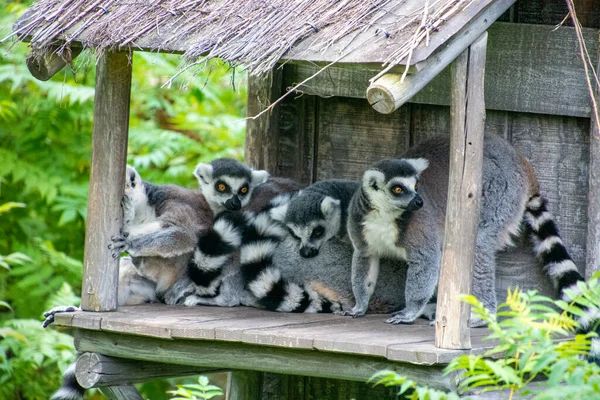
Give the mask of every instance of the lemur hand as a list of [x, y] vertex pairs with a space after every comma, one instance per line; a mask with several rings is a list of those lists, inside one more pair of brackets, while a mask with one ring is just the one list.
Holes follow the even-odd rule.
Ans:
[[48, 311], [43, 313], [45, 319], [42, 324], [42, 328], [45, 328], [54, 322], [56, 314], [70, 312], [81, 311], [81, 308], [76, 306], [58, 306]]
[[346, 316], [350, 316], [354, 318], [362, 316], [366, 313], [367, 310], [362, 308], [362, 307], [355, 306], [352, 308], [353, 309], [334, 312], [334, 314], [339, 315]]
[[121, 253], [129, 250], [131, 244], [129, 240], [127, 239], [129, 235], [127, 232], [123, 232], [122, 234], [111, 237], [112, 243], [108, 245], [108, 249], [112, 250], [112, 258], [118, 258]]

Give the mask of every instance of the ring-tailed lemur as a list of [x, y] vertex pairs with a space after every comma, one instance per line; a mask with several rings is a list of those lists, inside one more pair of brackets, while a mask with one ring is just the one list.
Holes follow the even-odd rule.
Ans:
[[317, 256], [322, 245], [333, 237], [337, 237], [343, 240], [347, 238], [346, 230], [347, 212], [348, 206], [354, 193], [361, 186], [358, 181], [334, 179], [317, 182], [304, 189], [285, 206], [275, 207], [270, 212], [273, 218], [281, 221], [288, 230], [292, 245], [297, 248], [302, 257], [309, 258]]
[[[406, 306], [388, 319], [388, 323], [412, 323], [435, 292], [440, 266], [446, 207], [449, 169], [449, 137], [439, 136], [427, 140], [407, 151], [402, 159], [380, 161], [364, 173], [361, 188], [352, 199], [349, 210], [348, 231], [355, 249], [352, 266], [352, 282], [356, 305], [345, 314], [359, 316], [366, 312], [368, 302], [378, 280], [379, 262], [384, 257], [405, 261], [408, 265], [405, 289]], [[492, 135], [486, 135], [484, 143], [482, 191], [473, 276], [472, 292], [489, 310], [496, 311], [495, 274], [495, 253], [512, 243], [511, 236], [518, 235], [523, 220], [539, 243], [535, 252], [544, 265], [544, 269], [560, 290], [582, 278], [559, 236], [552, 217], [546, 209], [533, 168], [505, 139]], [[471, 326], [480, 326], [482, 321], [471, 318]]]

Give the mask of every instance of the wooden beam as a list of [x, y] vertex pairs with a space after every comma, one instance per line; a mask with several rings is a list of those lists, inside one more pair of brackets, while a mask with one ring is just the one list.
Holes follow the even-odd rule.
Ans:
[[135, 387], [131, 385], [124, 385], [120, 386], [113, 386], [99, 388], [102, 392], [108, 400], [144, 400]]
[[379, 357], [280, 347], [255, 345], [245, 343], [208, 340], [163, 339], [80, 329], [76, 332], [75, 345], [80, 352], [95, 352], [111, 356], [147, 361], [236, 370], [240, 369], [285, 374], [322, 377], [366, 382], [376, 371], [387, 369], [393, 370], [402, 375], [410, 376], [413, 380], [440, 389], [455, 390], [454, 378], [443, 375], [443, 365], [415, 365], [402, 362], [395, 362]]
[[485, 118], [484, 89], [484, 79], [487, 33], [483, 33], [457, 60], [453, 67], [452, 76], [451, 132], [449, 185], [442, 261], [438, 289], [438, 296], [436, 316], [436, 346], [447, 349], [470, 349], [471, 345], [469, 324], [470, 306], [460, 300], [460, 294], [470, 294], [477, 230], [479, 219], [479, 205], [481, 194], [482, 166], [483, 162], [483, 142]]
[[[596, 119], [596, 115], [592, 110], [590, 124], [590, 158], [588, 170], [589, 174], [588, 201], [588, 220], [587, 224], [588, 230], [587, 235], [586, 258], [585, 277], [588, 279], [600, 270], [600, 130], [599, 126], [600, 122]], [[600, 101], [600, 86], [596, 86], [595, 91], [596, 101]], [[598, 54], [599, 59], [596, 71], [600, 71], [600, 50]]]
[[[272, 173], [276, 173], [277, 163], [279, 118], [280, 107], [276, 105], [273, 110], [264, 114], [260, 118], [247, 120], [245, 151], [245, 162], [253, 168], [265, 169]], [[282, 73], [281, 69], [275, 69], [265, 76], [257, 76], [249, 75], [248, 80], [248, 90], [247, 117], [254, 117], [264, 110], [282, 94]]]
[[61, 54], [57, 54], [54, 49], [44, 54], [40, 54], [32, 50], [27, 57], [26, 62], [29, 72], [37, 79], [43, 81], [47, 81], [64, 67], [72, 62], [82, 51], [82, 47], [67, 47]]
[[84, 268], [81, 305], [84, 311], [109, 311], [117, 308], [118, 259], [113, 259], [107, 247], [112, 236], [118, 234], [122, 224], [122, 213], [120, 205], [124, 188], [127, 146], [132, 67], [127, 52], [107, 52], [98, 59], [97, 67], [95, 96], [91, 170], [84, 257]]
[[391, 113], [407, 102], [430, 82], [472, 43], [485, 32], [495, 20], [491, 15], [499, 15], [515, 1], [509, 0], [502, 0], [495, 2], [472, 21], [469, 25], [443, 46], [443, 48], [430, 56], [417, 66], [421, 70], [413, 75], [407, 75], [404, 81], [400, 83], [401, 74], [388, 74], [383, 76], [369, 86], [366, 93], [366, 98], [376, 111], [386, 114]]
[[76, 373], [77, 379], [82, 387], [86, 388], [109, 386], [116, 386], [141, 382], [159, 378], [186, 376], [219, 371], [216, 369], [211, 369], [160, 363], [149, 362], [105, 356], [97, 353], [83, 353], [78, 359], [76, 365]]
[[261, 395], [262, 377], [263, 373], [257, 371], [239, 370], [235, 370], [228, 373], [226, 396], [226, 400], [261, 400]]

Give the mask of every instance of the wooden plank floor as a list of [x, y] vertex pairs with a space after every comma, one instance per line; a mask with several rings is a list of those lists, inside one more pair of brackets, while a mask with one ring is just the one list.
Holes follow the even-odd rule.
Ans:
[[[217, 307], [176, 307], [158, 304], [123, 307], [114, 312], [99, 313], [93, 312], [79, 312], [56, 315], [56, 325], [165, 339], [202, 340], [236, 342], [261, 346], [269, 346], [381, 357], [393, 361], [428, 365], [448, 363], [451, 359], [467, 351], [437, 349], [434, 345], [435, 328], [424, 320], [419, 320], [412, 325], [390, 325], [384, 323], [386, 315], [369, 315], [355, 319], [327, 314], [301, 314], [279, 313], [244, 307], [229, 308]], [[482, 340], [490, 332], [485, 328], [471, 329], [473, 348], [470, 352], [481, 353], [493, 346], [491, 342]]]

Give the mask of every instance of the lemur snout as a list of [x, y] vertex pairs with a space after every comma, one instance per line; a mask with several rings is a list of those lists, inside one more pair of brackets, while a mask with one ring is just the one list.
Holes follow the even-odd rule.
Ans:
[[424, 204], [422, 198], [418, 195], [416, 195], [414, 199], [408, 204], [407, 210], [411, 211], [415, 211], [420, 209], [423, 205]]
[[318, 249], [313, 247], [304, 246], [300, 248], [299, 253], [303, 258], [312, 258], [318, 255], [319, 254], [319, 250]]
[[225, 206], [228, 210], [233, 211], [239, 210], [241, 207], [241, 202], [238, 196], [234, 195], [229, 199], [225, 202]]

